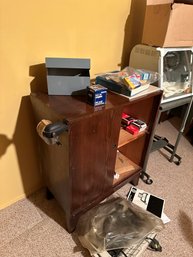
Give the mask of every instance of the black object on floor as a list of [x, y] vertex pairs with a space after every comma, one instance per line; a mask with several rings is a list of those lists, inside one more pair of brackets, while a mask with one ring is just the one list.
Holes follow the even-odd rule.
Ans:
[[116, 249], [112, 250], [109, 250], [108, 253], [113, 257], [118, 257], [122, 255], [122, 256], [129, 257], [124, 253], [123, 249]]
[[154, 237], [155, 238], [146, 238], [146, 240], [150, 241], [148, 248], [148, 249], [161, 252], [162, 250], [162, 248], [158, 240]]

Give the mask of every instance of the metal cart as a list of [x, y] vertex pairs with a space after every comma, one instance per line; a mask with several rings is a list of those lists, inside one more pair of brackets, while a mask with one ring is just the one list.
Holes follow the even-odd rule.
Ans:
[[188, 96], [190, 97], [180, 99], [173, 101], [165, 103], [161, 103], [157, 119], [156, 124], [158, 124], [161, 114], [161, 113], [172, 109], [177, 107], [186, 105], [186, 108], [185, 113], [180, 126], [176, 140], [174, 145], [170, 144], [168, 139], [164, 137], [159, 136], [155, 134], [155, 129], [149, 144], [148, 149], [149, 154], [147, 154], [147, 157], [144, 163], [143, 171], [141, 174], [141, 179], [146, 183], [150, 185], [153, 181], [146, 171], [150, 152], [161, 149], [162, 148], [169, 152], [170, 156], [169, 160], [170, 162], [174, 162], [176, 165], [180, 165], [181, 161], [181, 156], [180, 156], [176, 153], [178, 145], [179, 145], [180, 139], [185, 129], [186, 124], [191, 108], [193, 100], [193, 96]]

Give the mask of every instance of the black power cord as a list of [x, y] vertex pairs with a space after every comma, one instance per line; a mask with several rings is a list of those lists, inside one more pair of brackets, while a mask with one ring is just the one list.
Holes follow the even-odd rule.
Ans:
[[159, 242], [155, 237], [153, 238], [146, 237], [146, 240], [150, 240], [148, 247], [148, 249], [155, 251], [157, 251], [162, 252], [162, 248]]

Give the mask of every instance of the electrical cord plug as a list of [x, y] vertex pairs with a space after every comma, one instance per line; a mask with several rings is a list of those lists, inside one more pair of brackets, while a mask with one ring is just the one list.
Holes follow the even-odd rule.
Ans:
[[161, 252], [162, 250], [162, 248], [159, 242], [156, 238], [148, 238], [148, 237], [145, 239], [150, 240], [149, 244], [148, 249]]

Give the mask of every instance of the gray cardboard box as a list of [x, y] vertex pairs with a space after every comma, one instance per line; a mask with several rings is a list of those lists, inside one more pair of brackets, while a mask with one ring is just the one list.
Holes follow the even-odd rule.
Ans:
[[48, 94], [51, 95], [73, 95], [80, 94], [82, 90], [88, 88], [86, 87], [90, 85], [90, 76], [89, 72], [90, 68], [90, 59], [67, 58], [51, 58], [47, 57], [45, 60], [46, 63], [47, 75]]

